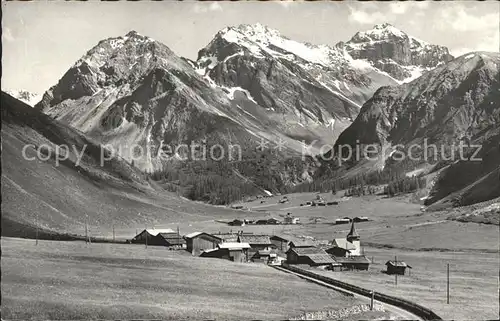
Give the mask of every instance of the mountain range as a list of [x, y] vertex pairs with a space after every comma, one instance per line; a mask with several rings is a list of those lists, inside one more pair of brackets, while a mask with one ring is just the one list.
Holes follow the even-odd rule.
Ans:
[[[498, 53], [474, 53], [454, 58], [446, 47], [431, 44], [411, 36], [389, 24], [376, 25], [372, 29], [356, 33], [350, 40], [333, 44], [317, 45], [293, 40], [266, 26], [255, 24], [223, 28], [199, 53], [196, 60], [180, 57], [162, 43], [133, 31], [123, 36], [102, 40], [81, 57], [43, 97], [34, 108], [59, 123], [74, 129], [98, 144], [118, 153], [122, 161], [135, 170], [151, 175], [158, 184], [194, 199], [219, 204], [228, 203], [250, 194], [289, 191], [301, 183], [328, 179], [339, 170], [330, 162], [317, 162], [311, 156], [332, 153], [328, 148], [345, 144], [374, 143], [389, 150], [381, 162], [358, 162], [342, 167], [343, 174], [376, 171], [397, 167], [408, 169], [409, 165], [393, 164], [389, 156], [398, 144], [406, 146], [426, 138], [442, 144], [462, 141], [466, 136], [469, 142], [488, 142], [494, 148], [486, 155], [493, 155], [498, 126]], [[242, 160], [215, 162], [194, 157], [192, 149], [200, 153], [199, 145], [210, 148], [216, 145], [241, 147]], [[429, 200], [436, 202], [472, 184], [489, 173], [480, 171], [453, 188], [440, 188], [450, 164], [440, 164], [442, 174], [430, 192]], [[427, 162], [411, 163], [412, 170], [427, 166]], [[174, 147], [165, 158], [160, 157], [166, 146]], [[485, 169], [493, 171], [498, 165], [493, 159]], [[426, 174], [437, 171], [426, 167]], [[174, 148], [182, 145], [188, 146], [182, 150]]]

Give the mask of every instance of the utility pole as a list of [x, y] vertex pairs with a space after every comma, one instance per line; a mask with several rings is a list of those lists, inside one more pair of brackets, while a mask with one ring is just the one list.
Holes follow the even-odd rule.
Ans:
[[447, 265], [447, 304], [449, 304], [449, 262]]
[[88, 225], [87, 221], [88, 217], [86, 214], [85, 221], [85, 241], [87, 245], [88, 242]]
[[178, 240], [177, 246], [181, 247], [180, 240], [180, 235], [179, 226], [177, 226], [177, 232], [178, 236], [177, 234]]
[[370, 306], [370, 310], [373, 310], [374, 304], [374, 295], [375, 293], [372, 289], [371, 294], [371, 299]]
[[39, 231], [38, 222], [39, 222], [38, 217], [38, 212], [36, 212], [36, 244], [34, 245], [38, 245], [38, 229]]
[[397, 256], [395, 256], [395, 265], [396, 269], [395, 278], [395, 284], [397, 287]]
[[[90, 227], [89, 225], [88, 232], [88, 237], [89, 237], [88, 241], [91, 246], [91, 234]], [[87, 218], [88, 220], [88, 216], [87, 214]]]
[[148, 236], [147, 227], [145, 224], [145, 234], [144, 232], [145, 236], [145, 247], [147, 250], [148, 242]]

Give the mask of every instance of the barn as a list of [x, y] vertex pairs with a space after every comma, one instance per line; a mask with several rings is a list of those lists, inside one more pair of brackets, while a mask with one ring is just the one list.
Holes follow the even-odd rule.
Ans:
[[156, 237], [154, 238], [156, 243], [157, 243], [164, 246], [175, 249], [181, 249], [186, 248], [186, 242], [184, 238], [180, 236], [181, 235], [176, 232], [172, 232], [168, 233], [158, 233]]
[[229, 242], [231, 243], [222, 243], [216, 246], [217, 248], [204, 251], [200, 255], [201, 257], [216, 258], [224, 259], [235, 262], [239, 262], [243, 263], [248, 261], [248, 257], [247, 252], [249, 248], [250, 250], [250, 245], [247, 243]]
[[315, 247], [315, 245], [313, 241], [309, 240], [297, 240], [289, 242], [289, 246], [291, 248], [306, 248]]
[[386, 273], [389, 274], [393, 274], [404, 275], [406, 270], [406, 268], [412, 268], [411, 266], [402, 261], [387, 261], [385, 265], [386, 265], [387, 269]]
[[184, 238], [186, 242], [186, 247], [187, 251], [196, 256], [200, 255], [204, 250], [209, 250], [217, 248], [217, 245], [223, 242], [223, 239], [214, 235], [202, 232], [196, 232], [185, 235]]
[[342, 269], [345, 270], [367, 270], [369, 269], [369, 265], [371, 262], [369, 259], [364, 256], [351, 256], [347, 257], [335, 257], [335, 260], [342, 265]]
[[248, 259], [252, 261], [262, 261], [264, 256], [265, 261], [269, 256], [270, 252], [275, 246], [271, 241], [269, 236], [265, 235], [241, 234], [237, 237], [237, 242], [249, 244], [251, 248], [248, 251]]
[[162, 233], [167, 234], [172, 233], [176, 233], [174, 230], [170, 229], [156, 229], [152, 228], [154, 229], [146, 229], [142, 231], [133, 238], [132, 238], [130, 242], [133, 243], [145, 244], [147, 240], [147, 245], [156, 245], [163, 246], [166, 244], [165, 243], [162, 237], [158, 237], [158, 234]]
[[270, 239], [271, 243], [276, 247], [276, 249], [284, 253], [285, 252], [288, 250], [290, 241], [286, 238], [280, 236], [274, 235], [275, 236], [271, 236]]
[[296, 247], [294, 248], [290, 248], [287, 252], [287, 264], [306, 264], [312, 266], [330, 266], [328, 267], [336, 266], [340, 266], [330, 255], [323, 250], [315, 247], [304, 247], [300, 248]]

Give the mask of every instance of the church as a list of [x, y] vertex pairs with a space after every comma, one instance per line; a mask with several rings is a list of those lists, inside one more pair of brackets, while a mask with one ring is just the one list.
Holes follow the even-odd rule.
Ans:
[[343, 269], [354, 270], [368, 270], [369, 265], [371, 262], [362, 254], [363, 252], [361, 248], [360, 237], [355, 228], [354, 222], [352, 222], [351, 228], [346, 238], [337, 238], [332, 241], [331, 248], [325, 251], [333, 257], [337, 262], [342, 264]]
[[361, 250], [360, 237], [355, 228], [354, 222], [352, 222], [351, 228], [346, 238], [339, 238], [333, 239], [331, 248], [326, 251], [337, 257], [360, 256], [361, 254]]

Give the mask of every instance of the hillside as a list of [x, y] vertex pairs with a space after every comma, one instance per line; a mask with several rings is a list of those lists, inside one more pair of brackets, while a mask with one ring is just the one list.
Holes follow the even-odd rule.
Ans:
[[[120, 227], [135, 227], [188, 219], [195, 220], [204, 220], [227, 216], [233, 217], [239, 215], [230, 210], [208, 206], [185, 200], [173, 193], [168, 192], [150, 180], [141, 172], [119, 157], [115, 157], [100, 164], [101, 156], [101, 146], [78, 131], [56, 121], [6, 94], [2, 93], [1, 101], [2, 129], [2, 236], [15, 236], [34, 237], [34, 226], [38, 225], [48, 235], [60, 232], [83, 235], [86, 219], [94, 232], [98, 234], [100, 229], [109, 231], [113, 225]], [[68, 153], [64, 152], [62, 145], [68, 146]], [[55, 154], [61, 160], [57, 167]], [[26, 155], [30, 160], [23, 158], [23, 148]]]
[[[496, 108], [500, 97], [499, 67], [500, 63], [500, 55], [496, 53], [477, 52], [461, 56], [423, 75], [410, 83], [379, 89], [370, 100], [365, 103], [353, 124], [341, 134], [334, 148], [335, 157], [341, 157], [338, 153], [342, 146], [364, 146], [374, 144], [378, 150], [378, 154], [371, 155], [371, 159], [349, 159], [340, 168], [337, 162], [332, 161], [324, 163], [317, 175], [332, 175], [332, 171], [340, 171], [346, 175], [356, 175], [375, 171], [410, 172], [420, 168], [431, 168], [422, 172], [427, 174], [441, 169], [431, 191], [427, 204], [433, 203], [455, 192], [464, 196], [453, 195], [460, 200], [455, 205], [466, 205], [498, 196], [498, 189], [489, 190], [483, 182], [492, 180], [483, 176], [487, 175], [496, 176], [493, 172], [498, 171], [500, 156], [499, 145], [500, 139], [500, 109]], [[476, 156], [474, 146], [481, 146]], [[487, 188], [489, 193], [480, 192]], [[480, 160], [471, 159], [474, 156]]]

